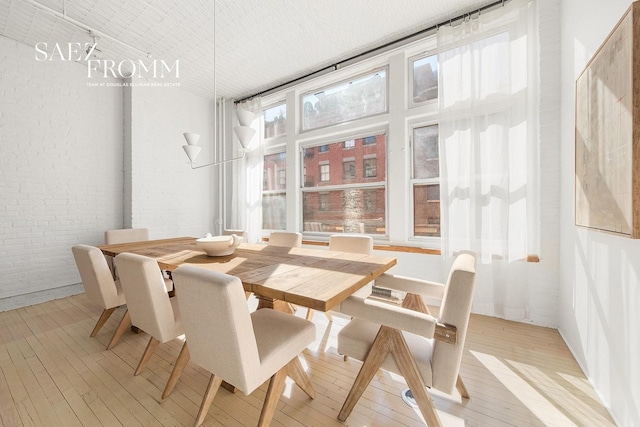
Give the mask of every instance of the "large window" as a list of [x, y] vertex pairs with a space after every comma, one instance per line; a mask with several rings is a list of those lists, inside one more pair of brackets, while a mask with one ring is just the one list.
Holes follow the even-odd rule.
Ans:
[[262, 204], [263, 222], [263, 229], [276, 230], [282, 230], [286, 229], [286, 155], [284, 151], [277, 153], [264, 155]]
[[387, 70], [383, 69], [336, 84], [320, 88], [311, 92], [301, 95], [302, 115], [302, 130], [310, 130], [387, 112]]
[[413, 208], [414, 217], [413, 236], [440, 237], [440, 200], [439, 165], [438, 125], [429, 125], [412, 128], [413, 155], [412, 168]]
[[[304, 174], [302, 178], [303, 231], [319, 231], [329, 233], [344, 232], [386, 235], [386, 136], [383, 132], [352, 139], [354, 145], [348, 150], [344, 151], [346, 140], [325, 144], [328, 148], [329, 160], [320, 160], [318, 146], [302, 147], [302, 159]], [[343, 169], [343, 175], [329, 174], [329, 169]], [[319, 176], [314, 176], [316, 170]]]
[[286, 135], [286, 103], [282, 102], [270, 107], [263, 109], [264, 126], [263, 139], [273, 138], [274, 137]]

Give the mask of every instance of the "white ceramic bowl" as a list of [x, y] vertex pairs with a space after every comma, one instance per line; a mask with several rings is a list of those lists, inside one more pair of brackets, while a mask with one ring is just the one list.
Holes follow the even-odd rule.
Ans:
[[204, 238], [197, 239], [196, 243], [198, 247], [206, 252], [208, 256], [224, 256], [232, 254], [241, 242], [242, 242], [243, 238], [234, 234], [230, 235], [218, 236], [208, 236]]

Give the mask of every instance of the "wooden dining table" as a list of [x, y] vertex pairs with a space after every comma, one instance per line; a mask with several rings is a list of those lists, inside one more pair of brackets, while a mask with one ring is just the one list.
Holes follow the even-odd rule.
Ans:
[[[155, 259], [160, 269], [170, 273], [181, 266], [190, 265], [236, 276], [241, 279], [245, 292], [252, 292], [258, 300], [258, 309], [269, 308], [292, 313], [292, 304], [306, 307], [324, 312], [329, 311], [356, 291], [382, 274], [396, 264], [396, 258], [314, 249], [281, 247], [262, 244], [240, 244], [231, 255], [223, 256], [209, 256], [197, 246], [195, 237], [179, 237], [175, 238], [98, 246], [104, 254], [113, 257], [125, 252], [147, 256]], [[186, 340], [162, 394], [164, 400], [171, 393], [190, 357]], [[233, 385], [223, 382], [222, 386], [232, 392], [237, 391]], [[180, 290], [178, 285], [175, 290], [178, 297]]]
[[199, 248], [194, 237], [179, 237], [175, 238], [98, 246], [106, 256], [115, 256], [124, 252], [134, 253], [154, 258], [158, 263], [160, 269], [170, 272], [184, 265], [190, 265], [213, 270], [239, 277], [246, 292], [252, 292], [258, 300], [258, 308], [273, 308], [284, 311], [290, 311], [291, 304], [302, 306], [325, 312], [332, 309], [345, 299], [396, 264], [396, 258], [324, 250], [320, 249], [280, 247], [262, 244], [241, 244], [231, 255], [211, 257]]

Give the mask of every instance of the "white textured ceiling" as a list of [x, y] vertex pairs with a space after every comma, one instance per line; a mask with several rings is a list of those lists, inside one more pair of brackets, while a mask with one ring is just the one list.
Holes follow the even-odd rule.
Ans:
[[[180, 60], [180, 85], [184, 90], [213, 98], [214, 88], [217, 96], [239, 99], [324, 67], [492, 2], [492, 0], [215, 0], [215, 87], [214, 82], [214, 2], [206, 0], [33, 0], [72, 19], [142, 50], [166, 62]], [[38, 43], [92, 42], [88, 33], [33, 7], [28, 0], [0, 0], [0, 34], [32, 46]], [[140, 53], [103, 37], [97, 42], [104, 59], [144, 59]]]

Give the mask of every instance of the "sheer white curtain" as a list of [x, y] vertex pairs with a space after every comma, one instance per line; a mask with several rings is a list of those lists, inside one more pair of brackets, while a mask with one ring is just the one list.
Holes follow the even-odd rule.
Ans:
[[471, 250], [479, 254], [474, 311], [510, 319], [525, 320], [528, 315], [527, 255], [538, 253], [537, 174], [537, 42], [534, 3], [526, 0], [512, 0], [504, 7], [469, 18], [463, 22], [440, 28], [438, 32], [439, 90], [440, 115], [439, 122], [441, 169], [442, 252], [449, 260], [459, 250]]
[[[257, 97], [236, 105], [236, 110], [241, 109], [248, 110], [254, 113], [256, 117], [250, 126], [257, 131], [247, 149], [249, 150], [244, 159], [234, 163], [233, 170], [233, 177], [231, 183], [231, 217], [226, 228], [241, 229], [247, 230], [247, 242], [258, 242], [260, 238], [260, 233], [262, 226], [262, 196], [263, 174], [263, 162], [264, 150], [261, 142], [260, 127], [262, 108], [261, 99]], [[234, 127], [239, 124], [234, 114]], [[234, 134], [234, 142], [239, 145], [238, 141]]]

